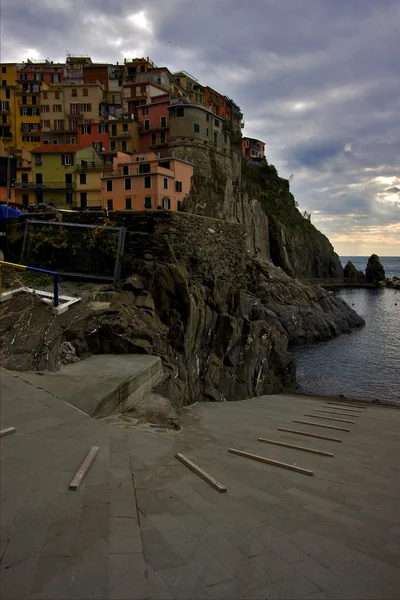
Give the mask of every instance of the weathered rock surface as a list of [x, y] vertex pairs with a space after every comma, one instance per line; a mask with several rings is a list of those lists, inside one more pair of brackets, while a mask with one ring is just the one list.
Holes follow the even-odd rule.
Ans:
[[377, 284], [380, 282], [385, 280], [385, 271], [383, 266], [380, 261], [379, 257], [375, 254], [372, 254], [369, 259], [367, 264], [366, 271], [366, 279], [367, 283]]
[[348, 282], [357, 283], [364, 283], [366, 282], [366, 278], [365, 274], [361, 271], [358, 271], [354, 265], [351, 261], [348, 261], [344, 268], [344, 277]]

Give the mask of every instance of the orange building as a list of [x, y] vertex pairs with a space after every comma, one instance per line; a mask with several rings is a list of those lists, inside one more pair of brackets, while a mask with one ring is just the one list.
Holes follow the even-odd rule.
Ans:
[[205, 95], [205, 99], [204, 103], [206, 107], [210, 109], [214, 114], [225, 119], [227, 118], [227, 98], [207, 85], [204, 89]]
[[150, 152], [145, 154], [135, 154], [131, 156], [122, 154], [118, 154], [114, 161], [112, 174], [103, 174], [101, 185], [101, 195], [102, 207], [111, 210], [132, 210], [155, 209], [159, 207], [165, 209], [180, 210], [185, 196], [190, 193], [193, 170], [193, 165], [187, 161], [172, 157], [160, 158], [156, 153]]
[[249, 158], [265, 158], [265, 144], [264, 142], [254, 138], [242, 137], [242, 156]]

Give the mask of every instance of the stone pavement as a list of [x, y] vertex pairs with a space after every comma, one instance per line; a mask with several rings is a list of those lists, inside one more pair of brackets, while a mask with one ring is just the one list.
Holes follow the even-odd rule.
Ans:
[[[117, 418], [93, 420], [57, 398], [9, 373], [1, 372], [1, 428], [15, 426], [17, 432], [1, 439], [1, 599], [183, 599], [240, 599], [329, 598], [335, 599], [398, 598], [400, 590], [400, 436], [400, 410], [370, 406], [349, 425], [350, 433], [291, 423], [293, 418], [311, 420], [303, 415], [326, 404], [326, 400], [295, 396], [270, 396], [236, 403], [202, 404], [183, 411], [183, 432], [173, 433], [157, 427], [135, 427]], [[230, 446], [315, 470], [314, 478], [226, 453]], [[175, 459], [175, 452], [182, 452], [228, 487], [227, 494], [220, 494]], [[68, 491], [68, 485], [92, 445], [101, 447], [97, 458], [78, 492]], [[255, 441], [260, 436], [333, 452], [333, 459]], [[343, 439], [341, 444], [276, 431], [279, 426], [316, 432]]]

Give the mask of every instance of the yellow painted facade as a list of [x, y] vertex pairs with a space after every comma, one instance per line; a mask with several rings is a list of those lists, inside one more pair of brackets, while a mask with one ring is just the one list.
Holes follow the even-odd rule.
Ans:
[[140, 151], [140, 140], [139, 131], [140, 123], [131, 119], [121, 119], [119, 120], [114, 120], [108, 121], [108, 132], [110, 140], [110, 151], [113, 152], [134, 153]]
[[104, 166], [103, 160], [93, 147], [88, 147], [77, 150], [76, 157], [76, 183], [75, 204], [77, 208], [101, 208], [101, 177], [103, 176]]
[[17, 174], [14, 192], [14, 198], [17, 203], [26, 205], [35, 203], [35, 198], [34, 187], [32, 181], [32, 157], [31, 153], [25, 150], [21, 150], [16, 154], [17, 164]]
[[17, 148], [16, 115], [16, 85], [18, 74], [16, 63], [1, 63], [0, 110], [0, 138], [3, 142], [6, 149], [11, 148]]

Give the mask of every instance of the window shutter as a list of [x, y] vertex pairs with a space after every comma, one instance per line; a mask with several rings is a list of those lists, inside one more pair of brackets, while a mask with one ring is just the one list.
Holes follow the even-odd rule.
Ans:
[[168, 200], [168, 209], [172, 208], [171, 207], [171, 203], [170, 198], [166, 199]]
[[72, 154], [71, 157], [71, 163], [73, 166], [74, 162], [74, 154]]
[[63, 164], [65, 167], [65, 157], [63, 154], [61, 157], [62, 166]]

